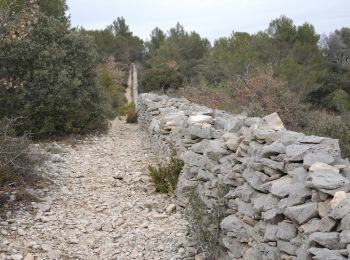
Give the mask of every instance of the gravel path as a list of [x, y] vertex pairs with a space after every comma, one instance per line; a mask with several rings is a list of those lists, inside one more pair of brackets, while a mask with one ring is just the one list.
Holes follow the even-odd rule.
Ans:
[[187, 223], [181, 213], [175, 210], [171, 212], [172, 202], [167, 196], [156, 194], [147, 174], [147, 165], [153, 161], [154, 157], [151, 152], [146, 134], [140, 131], [138, 125], [128, 125], [117, 118], [112, 124], [109, 134], [104, 136], [88, 138], [80, 142], [74, 147], [60, 143], [45, 144], [56, 154], [51, 154], [50, 159], [41, 169], [42, 174], [48, 177], [54, 182], [49, 189], [30, 192], [41, 194], [44, 200], [39, 203], [32, 203], [31, 207], [18, 211], [16, 216], [5, 220], [0, 220], [0, 259], [154, 259], [183, 259], [189, 256], [187, 245], [186, 230]]
[[132, 69], [130, 69], [128, 80], [128, 86], [125, 92], [125, 97], [128, 103], [129, 103], [133, 102], [132, 93], [132, 79], [133, 75], [132, 73]]

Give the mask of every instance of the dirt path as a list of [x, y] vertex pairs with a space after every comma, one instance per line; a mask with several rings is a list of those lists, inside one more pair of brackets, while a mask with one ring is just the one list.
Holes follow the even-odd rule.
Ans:
[[0, 220], [0, 259], [79, 259], [183, 259], [187, 257], [186, 222], [181, 214], [175, 211], [171, 213], [165, 209], [173, 202], [165, 196], [155, 193], [154, 188], [150, 182], [146, 170], [147, 165], [154, 159], [149, 147], [146, 134], [140, 131], [138, 125], [128, 125], [117, 119], [112, 124], [109, 134], [105, 136], [90, 138], [80, 142], [74, 147], [60, 143], [51, 145], [50, 151], [56, 151], [41, 170], [42, 174], [50, 178], [54, 184], [48, 190], [40, 191], [32, 191], [43, 195], [44, 202], [37, 204], [32, 202], [32, 212], [28, 209], [20, 210], [13, 219]]
[[128, 103], [129, 103], [133, 102], [132, 93], [133, 84], [132, 79], [133, 77], [132, 68], [130, 68], [129, 76], [128, 81], [128, 86], [125, 93], [125, 97]]

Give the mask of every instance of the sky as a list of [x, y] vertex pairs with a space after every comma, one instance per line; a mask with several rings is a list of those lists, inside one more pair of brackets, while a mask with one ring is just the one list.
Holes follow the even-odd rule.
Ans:
[[234, 31], [254, 33], [267, 28], [270, 21], [283, 15], [293, 19], [294, 23], [298, 25], [308, 22], [314, 25], [317, 33], [322, 34], [327, 34], [343, 27], [350, 27], [350, 0], [101, 0], [97, 1], [91, 0], [67, 0], [72, 26], [81, 26], [87, 29], [102, 29], [111, 24], [118, 17], [124, 17], [132, 32], [146, 41], [152, 31], [156, 26], [166, 32], [178, 22], [184, 26], [186, 30], [198, 32], [202, 36], [213, 42], [216, 38], [229, 36]]

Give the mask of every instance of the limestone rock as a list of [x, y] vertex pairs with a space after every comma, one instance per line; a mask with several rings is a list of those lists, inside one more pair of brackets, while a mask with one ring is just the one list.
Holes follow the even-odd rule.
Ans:
[[288, 241], [297, 236], [297, 229], [294, 224], [286, 221], [283, 221], [278, 224], [276, 235], [277, 238], [280, 239]]
[[345, 217], [346, 215], [350, 213], [350, 197], [347, 197], [339, 202], [337, 206], [333, 209], [330, 215], [332, 218], [337, 219], [341, 219]]
[[346, 230], [350, 230], [350, 214], [348, 213], [340, 222], [339, 226], [338, 226], [337, 230], [342, 231]]
[[327, 259], [332, 260], [346, 260], [346, 258], [340, 254], [341, 253], [337, 250], [330, 250], [326, 248], [316, 248], [314, 247], [309, 249], [309, 251], [313, 256], [314, 254], [313, 259], [319, 260], [323, 260]]
[[323, 171], [317, 171], [313, 172], [307, 177], [306, 182], [306, 186], [312, 188], [319, 189], [317, 190], [323, 189], [332, 190], [343, 187], [344, 186], [348, 184], [349, 184], [349, 180], [345, 179], [341, 174]]
[[339, 173], [339, 169], [337, 167], [329, 165], [329, 164], [322, 162], [315, 162], [310, 166], [309, 171], [314, 172], [321, 172], [325, 171], [326, 172]]
[[339, 191], [335, 193], [334, 198], [331, 200], [330, 205], [331, 203], [331, 208], [333, 209], [337, 207], [339, 203], [347, 197], [346, 193], [343, 191]]
[[298, 223], [299, 224], [303, 224], [312, 218], [318, 216], [318, 208], [317, 203], [311, 202], [312, 203], [308, 203], [301, 205], [286, 208], [284, 212], [285, 215], [292, 220]]
[[274, 142], [273, 144], [267, 145], [263, 147], [263, 156], [267, 156], [282, 154], [286, 152], [286, 148], [283, 144], [278, 142]]
[[262, 188], [262, 185], [268, 181], [268, 176], [263, 173], [259, 172], [260, 171], [255, 171], [249, 168], [247, 168], [243, 173], [243, 178], [255, 189], [260, 191], [264, 191], [268, 190], [266, 188]]
[[332, 156], [326, 152], [319, 151], [317, 152], [307, 152], [303, 160], [304, 167], [308, 169], [309, 168], [315, 163], [319, 162], [327, 164], [331, 164], [335, 161], [334, 160], [333, 156]]
[[345, 230], [341, 232], [339, 237], [340, 239], [340, 243], [343, 244], [350, 244], [350, 230]]
[[277, 113], [273, 113], [269, 115], [264, 117], [265, 122], [268, 127], [274, 130], [282, 130], [284, 129], [284, 125], [282, 121], [278, 115]]
[[300, 144], [293, 144], [286, 147], [286, 160], [291, 161], [302, 161], [306, 152], [312, 148], [308, 145]]
[[276, 225], [268, 224], [266, 227], [265, 233], [264, 236], [264, 241], [277, 241], [277, 237], [276, 235], [278, 228], [278, 226]]
[[272, 209], [276, 207], [279, 201], [279, 199], [271, 194], [260, 194], [260, 195], [253, 199], [253, 205], [256, 210], [261, 212], [262, 211], [266, 211]]
[[193, 115], [188, 118], [188, 124], [192, 125], [199, 124], [208, 123], [206, 124], [211, 124], [213, 120], [212, 116], [206, 115]]
[[315, 242], [322, 246], [332, 250], [337, 249], [341, 249], [345, 248], [345, 245], [340, 243], [339, 238], [339, 233], [337, 232], [316, 232], [312, 234], [311, 234], [309, 238], [311, 242], [312, 241]]

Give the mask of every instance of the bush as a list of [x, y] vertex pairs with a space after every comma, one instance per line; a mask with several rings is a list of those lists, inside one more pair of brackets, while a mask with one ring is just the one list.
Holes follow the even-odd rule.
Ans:
[[220, 224], [226, 215], [224, 215], [225, 201], [224, 196], [229, 192], [229, 188], [224, 185], [219, 185], [218, 188], [219, 193], [218, 199], [211, 209], [212, 210], [208, 210], [207, 205], [203, 201], [198, 191], [198, 187], [194, 187], [189, 190], [186, 194], [188, 201], [188, 207], [186, 207], [186, 216], [190, 224], [190, 232], [193, 237], [198, 243], [198, 247], [200, 251], [205, 252], [208, 259], [221, 259], [220, 255], [222, 248], [221, 249], [220, 236], [221, 231]]
[[326, 108], [332, 111], [334, 111], [342, 114], [348, 111], [350, 111], [350, 98], [349, 94], [345, 91], [341, 89], [338, 89], [336, 90], [325, 98], [323, 103], [325, 104]]
[[306, 115], [304, 119], [305, 123], [303, 130], [307, 134], [311, 135], [315, 135], [339, 139], [340, 143], [340, 147], [342, 152], [342, 156], [345, 157], [350, 158], [350, 133], [349, 128], [341, 117], [329, 112], [323, 111], [309, 111]]
[[107, 105], [107, 117], [110, 119], [114, 119], [118, 114], [118, 109], [125, 104], [126, 100], [124, 95], [124, 91], [123, 87], [117, 84], [113, 78], [112, 72], [110, 70], [106, 64], [102, 64], [104, 65], [100, 65], [97, 71], [98, 78], [98, 82], [101, 87], [104, 91], [106, 97]]
[[126, 122], [129, 123], [137, 123], [138, 116], [134, 103], [131, 103], [128, 109], [126, 116]]
[[301, 104], [298, 97], [295, 93], [288, 89], [287, 83], [273, 77], [273, 69], [271, 65], [269, 65], [260, 69], [253, 75], [247, 79], [243, 80], [235, 96], [235, 101], [241, 108], [241, 110], [248, 112], [248, 116], [257, 116], [261, 117], [272, 113], [277, 112], [287, 127], [292, 130], [299, 130], [301, 126], [300, 115], [306, 109], [306, 105]]
[[149, 166], [149, 172], [151, 179], [151, 180], [154, 184], [157, 192], [165, 193], [169, 193], [173, 192], [176, 188], [177, 187], [178, 179], [184, 165], [183, 161], [180, 160], [175, 158], [175, 154], [174, 151], [170, 159], [170, 162], [166, 164], [160, 164], [156, 167]]
[[5, 118], [5, 119], [0, 120], [0, 187], [3, 187], [7, 185], [11, 184], [11, 186], [18, 186], [34, 180], [31, 174], [36, 164], [39, 163], [39, 160], [30, 155], [29, 148], [30, 143], [27, 134], [20, 137], [15, 136], [15, 128], [18, 121]]
[[118, 115], [122, 116], [126, 116], [129, 110], [133, 107], [134, 107], [134, 104], [132, 103], [126, 103], [124, 104], [118, 108]]
[[0, 79], [11, 81], [11, 88], [7, 89], [1, 88], [0, 92], [0, 119], [4, 116], [11, 117], [23, 117], [23, 124], [17, 129], [21, 134], [28, 130], [36, 137], [45, 137], [53, 135], [61, 135], [73, 133], [85, 133], [98, 130], [106, 130], [108, 123], [106, 117], [105, 101], [103, 90], [97, 86], [96, 77], [97, 56], [90, 39], [76, 32], [68, 30], [66, 25], [57, 18], [42, 16], [39, 22], [34, 26], [34, 30], [23, 40], [10, 43], [0, 43], [0, 47], [6, 54], [6, 58], [0, 59]]
[[161, 68], [155, 68], [149, 69], [144, 71], [142, 75], [140, 84], [142, 91], [148, 92], [151, 91], [165, 91], [169, 89], [177, 89], [183, 85], [183, 78], [182, 74], [178, 71], [174, 69], [165, 66]]

